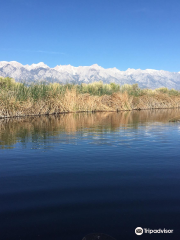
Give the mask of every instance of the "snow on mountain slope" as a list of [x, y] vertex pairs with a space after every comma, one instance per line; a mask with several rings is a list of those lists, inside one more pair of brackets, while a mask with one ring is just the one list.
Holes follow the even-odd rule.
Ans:
[[9, 77], [13, 77], [17, 81], [33, 82], [40, 81], [54, 82], [67, 83], [74, 83], [78, 84], [83, 82], [88, 83], [101, 80], [106, 83], [114, 82], [121, 85], [124, 84], [133, 84], [138, 83], [141, 88], [152, 88], [165, 87], [179, 89], [180, 91], [180, 72], [170, 72], [162, 70], [158, 70], [148, 69], [144, 70], [138, 69], [130, 69], [130, 68], [125, 71], [121, 71], [116, 68], [111, 68], [105, 69], [102, 67], [95, 64], [91, 66], [84, 66], [74, 67], [70, 65], [61, 65], [51, 68], [42, 62], [37, 64], [27, 65], [23, 65], [15, 61], [8, 62], [4, 61], [0, 61], [0, 76]]
[[24, 66], [24, 67], [29, 70], [41, 68], [45, 68], [46, 69], [50, 67], [48, 66], [42, 62], [41, 62], [37, 64], [27, 65]]

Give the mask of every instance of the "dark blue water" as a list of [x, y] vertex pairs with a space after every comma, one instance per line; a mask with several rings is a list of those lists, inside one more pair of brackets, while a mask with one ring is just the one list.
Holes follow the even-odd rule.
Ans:
[[[150, 239], [180, 239], [180, 153], [179, 149], [180, 143], [180, 124], [168, 122], [171, 118], [180, 114], [180, 110], [158, 110], [149, 111], [114, 113], [72, 114], [54, 116], [0, 120], [0, 127], [0, 239], [34, 239], [47, 239], [80, 240], [89, 233], [99, 232], [108, 234], [117, 239], [133, 239], [137, 238]], [[135, 227], [155, 229], [174, 229], [174, 234], [144, 234], [140, 236], [135, 235]]]

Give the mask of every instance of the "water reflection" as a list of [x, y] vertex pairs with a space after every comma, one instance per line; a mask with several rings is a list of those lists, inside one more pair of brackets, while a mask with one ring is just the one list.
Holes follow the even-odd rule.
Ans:
[[[180, 110], [168, 110], [141, 111], [112, 113], [84, 113], [49, 116], [4, 119], [0, 119], [0, 147], [4, 150], [0, 150], [0, 213], [1, 239], [8, 239], [47, 240], [52, 239], [77, 240], [92, 232], [103, 232], [113, 236], [117, 239], [134, 239], [134, 229], [138, 226], [149, 227], [153, 229], [165, 228], [174, 229], [175, 234], [180, 236], [179, 226], [180, 210], [179, 204], [180, 200], [180, 164], [179, 160], [180, 130], [180, 123], [169, 123], [169, 119], [180, 115]], [[15, 148], [9, 150], [5, 148]]]
[[[128, 129], [138, 129], [142, 124], [146, 126], [147, 130], [151, 127], [152, 123], [161, 125], [169, 122], [170, 119], [180, 115], [180, 109], [159, 109], [157, 110], [133, 111], [120, 112], [118, 113], [110, 112], [86, 113], [66, 114], [46, 116], [30, 117], [7, 119], [0, 119], [0, 148], [13, 148], [14, 144], [21, 143], [25, 148], [27, 142], [31, 141], [35, 148], [41, 147], [37, 145], [39, 144], [48, 147], [48, 141], [52, 141], [51, 136], [58, 136], [58, 141], [61, 139], [67, 143], [75, 139], [77, 134], [85, 137], [92, 133], [95, 139], [100, 141], [97, 141], [103, 143], [103, 133], [112, 132], [116, 132], [119, 128]], [[148, 130], [146, 135], [150, 134]], [[57, 140], [55, 137], [54, 141]], [[64, 134], [66, 135], [64, 138]]]

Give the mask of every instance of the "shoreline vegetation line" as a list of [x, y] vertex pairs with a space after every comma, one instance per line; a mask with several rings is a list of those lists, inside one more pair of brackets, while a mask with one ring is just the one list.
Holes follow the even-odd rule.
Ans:
[[48, 83], [50, 84], [42, 83], [35, 83], [28, 85], [24, 83], [18, 83], [13, 78], [5, 77], [0, 77], [0, 118], [19, 117], [26, 116], [47, 115], [76, 112], [112, 112], [138, 110], [155, 109], [180, 108], [180, 91], [163, 87], [154, 90], [150, 89], [142, 89], [138, 87], [138, 84], [129, 85], [128, 83], [121, 86], [115, 83], [105, 84], [101, 81], [87, 84], [83, 83], [79, 85], [70, 84]]

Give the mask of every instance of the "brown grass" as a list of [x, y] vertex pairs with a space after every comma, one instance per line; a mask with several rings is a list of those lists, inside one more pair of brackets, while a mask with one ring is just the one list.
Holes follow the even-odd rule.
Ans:
[[161, 93], [150, 96], [146, 95], [137, 97], [130, 96], [126, 93], [114, 93], [111, 95], [97, 96], [93, 96], [87, 93], [85, 94], [78, 94], [76, 90], [72, 89], [66, 91], [63, 97], [50, 98], [45, 100], [41, 99], [34, 101], [28, 100], [23, 102], [19, 101], [16, 101], [13, 97], [8, 100], [4, 101], [0, 101], [0, 118], [7, 117], [23, 116], [44, 115], [57, 114], [61, 113], [76, 112], [82, 112], [105, 111], [115, 111], [130, 110], [151, 109], [174, 108], [180, 108], [180, 96], [169, 96]]
[[[13, 79], [7, 78], [8, 79], [0, 78], [0, 118], [23, 116], [43, 115], [47, 115], [72, 112], [86, 112], [103, 111], [107, 112], [114, 111], [150, 109], [179, 108], [180, 106], [180, 93], [175, 90], [169, 90], [166, 88], [162, 88], [154, 90], [146, 89], [142, 90], [138, 88], [138, 85], [123, 85], [121, 88], [115, 84], [103, 84], [102, 82], [79, 86], [54, 84], [44, 85], [35, 85], [28, 87], [20, 83], [16, 83]], [[102, 94], [103, 93], [109, 93], [107, 94]]]

